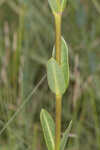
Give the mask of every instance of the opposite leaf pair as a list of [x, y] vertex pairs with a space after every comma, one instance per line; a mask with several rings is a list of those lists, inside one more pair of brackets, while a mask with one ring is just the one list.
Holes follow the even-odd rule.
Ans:
[[54, 57], [55, 57], [55, 47], [53, 50], [53, 54], [52, 58], [48, 61], [47, 68], [47, 74], [48, 82], [49, 86], [52, 91], [53, 92], [57, 95], [62, 94], [60, 95], [64, 94], [64, 93], [66, 90], [68, 86], [69, 80], [69, 71], [68, 56], [68, 48], [64, 39], [62, 37], [61, 44], [61, 65], [59, 65], [56, 61]]
[[[46, 110], [42, 109], [40, 116], [42, 126], [43, 130], [44, 136], [48, 150], [55, 150], [55, 126], [54, 122], [52, 118], [48, 112]], [[67, 129], [63, 135], [62, 139], [61, 140], [60, 146], [60, 150], [64, 150], [68, 139], [69, 133], [71, 129], [72, 125], [72, 121], [71, 121]]]

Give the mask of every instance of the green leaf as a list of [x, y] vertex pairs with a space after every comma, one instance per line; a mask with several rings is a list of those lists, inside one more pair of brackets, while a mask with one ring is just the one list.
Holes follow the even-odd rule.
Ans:
[[53, 47], [52, 56], [55, 60], [56, 59], [56, 55], [55, 46]]
[[42, 109], [40, 114], [40, 118], [43, 130], [44, 136], [48, 150], [54, 150], [55, 146], [55, 141], [54, 143], [55, 135], [55, 125], [53, 120], [51, 116], [46, 110]]
[[51, 8], [54, 13], [58, 12], [58, 8], [57, 1], [55, 0], [48, 0], [49, 4]]
[[67, 0], [59, 0], [61, 1], [53, 0], [48, 0], [50, 6], [54, 14], [55, 13], [59, 13], [57, 12], [62, 13], [63, 12], [66, 6], [66, 4]]
[[49, 86], [52, 91], [53, 92], [58, 95], [61, 94], [63, 94], [65, 92], [66, 88], [66, 86], [63, 72], [61, 66], [59, 66], [55, 59], [53, 57], [48, 61], [47, 66], [47, 74], [48, 82]]
[[[63, 37], [62, 36], [61, 43], [61, 66], [64, 76], [66, 86], [66, 90], [67, 89], [69, 81], [69, 68], [68, 55], [68, 47]], [[52, 54], [52, 56], [55, 60], [56, 51], [55, 53], [55, 46], [54, 46]]]
[[68, 47], [63, 37], [62, 36], [61, 50], [61, 65], [64, 76], [66, 85], [66, 89], [68, 87], [69, 79], [69, 68], [68, 55]]
[[61, 5], [61, 11], [63, 12], [66, 6], [67, 0], [62, 0]]
[[69, 134], [71, 130], [72, 126], [72, 121], [71, 121], [68, 127], [63, 135], [62, 140], [61, 138], [60, 150], [64, 150], [67, 142], [68, 140]]

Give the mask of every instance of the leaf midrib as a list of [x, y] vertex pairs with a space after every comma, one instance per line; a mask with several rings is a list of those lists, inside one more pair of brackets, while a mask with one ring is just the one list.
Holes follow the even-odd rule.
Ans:
[[54, 142], [52, 133], [50, 132], [50, 128], [47, 120], [45, 116], [45, 114], [43, 115], [44, 117], [44, 119], [47, 125], [48, 132], [51, 138], [50, 138], [52, 145], [52, 150], [54, 150]]

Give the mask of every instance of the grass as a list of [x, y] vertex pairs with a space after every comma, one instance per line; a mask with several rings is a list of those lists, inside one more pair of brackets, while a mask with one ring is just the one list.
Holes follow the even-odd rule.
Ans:
[[[0, 150], [10, 150], [41, 149], [39, 150], [46, 149], [43, 140], [42, 129], [41, 131], [39, 116], [41, 108], [44, 106], [52, 115], [54, 118], [54, 98], [52, 94], [47, 87], [47, 82], [46, 77], [38, 88], [36, 88], [38, 84], [42, 78], [45, 74], [45, 66], [46, 62], [51, 55], [53, 42], [54, 41], [53, 18], [51, 15], [51, 11], [48, 11], [48, 2], [44, 0], [40, 1], [35, 0], [26, 3], [18, 1], [11, 0], [8, 2], [2, 0], [0, 3], [0, 61], [0, 130], [8, 124], [7, 127], [0, 136]], [[71, 138], [69, 142], [68, 150], [72, 150], [74, 149], [78, 150], [83, 149], [89, 150], [93, 149], [98, 150], [99, 145], [98, 142], [99, 133], [98, 124], [100, 124], [99, 116], [100, 114], [100, 91], [99, 93], [100, 85], [100, 79], [99, 62], [100, 54], [99, 50], [100, 40], [100, 16], [95, 7], [92, 1], [86, 0], [83, 2], [79, 0], [74, 1], [70, 1], [67, 9], [64, 14], [63, 19], [62, 29], [63, 35], [69, 46], [70, 66], [70, 73], [71, 77], [70, 81], [70, 85], [66, 94], [65, 92], [63, 103], [64, 108], [63, 109], [62, 130], [64, 131], [72, 117], [75, 120], [73, 126], [72, 134], [76, 135], [78, 138]], [[20, 29], [20, 18], [19, 9], [22, 9], [22, 5], [25, 5], [25, 14], [24, 21], [22, 29], [22, 36], [20, 50], [20, 58], [21, 62], [19, 66], [18, 65], [19, 74], [16, 81], [17, 83], [17, 87], [13, 87], [12, 81], [13, 71], [12, 67], [15, 69], [16, 64], [14, 61], [13, 56], [14, 34], [15, 36], [15, 44], [19, 39], [18, 32]], [[7, 50], [6, 43], [6, 36], [9, 40], [9, 47], [10, 59], [6, 59]], [[7, 36], [5, 33], [5, 23], [7, 23], [8, 28], [9, 32]], [[36, 89], [35, 91], [28, 100], [27, 99], [31, 93], [34, 88]], [[27, 102], [20, 111], [18, 111], [22, 105], [27, 100]], [[18, 112], [14, 120], [12, 116], [17, 112]], [[36, 142], [35, 149], [33, 144], [35, 140]], [[76, 86], [78, 89], [78, 94], [75, 90]], [[75, 102], [77, 107], [72, 106]], [[8, 122], [12, 119], [12, 121], [9, 125]], [[89, 90], [91, 87], [92, 95]], [[7, 64], [6, 69], [4, 64]], [[78, 57], [78, 62], [76, 58], [76, 57]], [[2, 70], [4, 74], [2, 76]], [[96, 107], [96, 113], [94, 112]], [[37, 125], [37, 129], [35, 128]]]

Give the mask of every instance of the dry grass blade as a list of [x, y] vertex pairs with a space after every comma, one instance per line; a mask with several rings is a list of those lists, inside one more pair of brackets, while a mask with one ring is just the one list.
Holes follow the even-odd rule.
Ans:
[[42, 84], [46, 77], [46, 74], [45, 74], [36, 86], [28, 96], [18, 109], [14, 114], [8, 121], [4, 126], [0, 132], [0, 136], [5, 130], [6, 128], [7, 130], [7, 128], [12, 122], [19, 113], [24, 107], [26, 104], [26, 102], [27, 104], [29, 100], [36, 91], [40, 86]]

